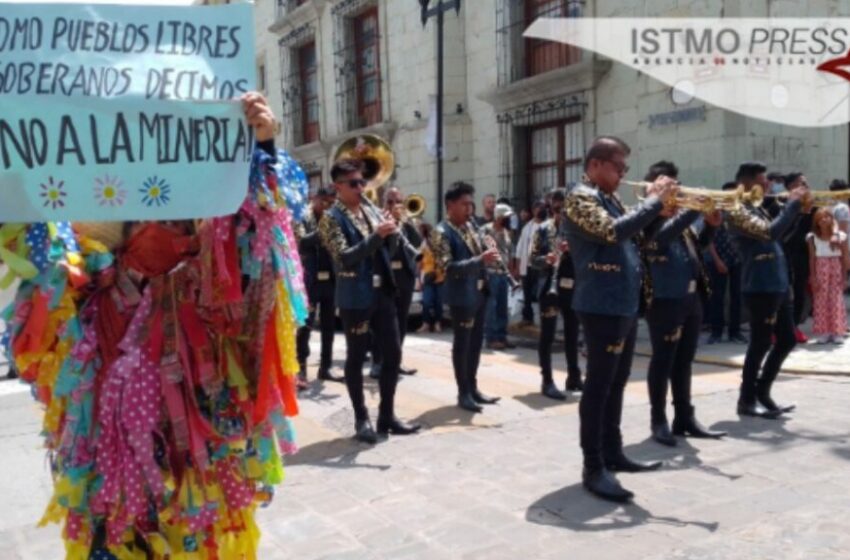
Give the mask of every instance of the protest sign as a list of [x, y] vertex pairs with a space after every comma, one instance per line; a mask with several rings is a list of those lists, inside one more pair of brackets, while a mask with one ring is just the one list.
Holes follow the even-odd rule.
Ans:
[[236, 210], [245, 196], [254, 139], [236, 98], [254, 88], [254, 52], [252, 6], [245, 4], [209, 7], [191, 6], [178, 7], [54, 4], [0, 4], [0, 222], [25, 222], [55, 220], [95, 221], [184, 219], [228, 214]]

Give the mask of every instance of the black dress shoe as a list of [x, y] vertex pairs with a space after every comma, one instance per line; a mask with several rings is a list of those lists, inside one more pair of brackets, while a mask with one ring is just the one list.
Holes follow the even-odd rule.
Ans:
[[677, 412], [673, 422], [673, 434], [680, 436], [688, 436], [698, 438], [705, 438], [718, 439], [727, 435], [726, 431], [713, 431], [706, 428], [695, 418], [693, 407], [689, 407], [681, 412]]
[[592, 494], [605, 500], [621, 503], [629, 502], [634, 496], [633, 493], [623, 488], [613, 475], [607, 469], [602, 469], [591, 471], [585, 469], [582, 476], [583, 482], [583, 486]]
[[605, 459], [605, 465], [608, 470], [612, 472], [617, 472], [636, 473], [653, 471], [659, 469], [662, 465], [662, 461], [646, 462], [641, 462], [632, 460], [627, 457], [621, 452], [619, 455]]
[[399, 370], [400, 374], [407, 375], [412, 375], [416, 374], [418, 370], [415, 368], [408, 368], [401, 366], [400, 365]]
[[486, 395], [482, 393], [477, 389], [472, 392], [472, 396], [474, 401], [479, 404], [487, 404], [485, 405], [496, 404], [502, 397], [491, 397]]
[[475, 413], [479, 413], [483, 411], [483, 408], [479, 405], [478, 405], [470, 392], [465, 394], [458, 396], [458, 406], [463, 409]]
[[673, 447], [677, 446], [677, 441], [671, 432], [668, 422], [666, 420], [661, 422], [653, 422], [651, 425], [651, 432], [653, 440], [663, 445]]
[[796, 404], [786, 405], [779, 405], [768, 395], [761, 395], [757, 397], [758, 403], [762, 405], [768, 412], [780, 414], [791, 412], [796, 408]]
[[543, 383], [542, 388], [542, 394], [546, 397], [551, 399], [564, 401], [567, 399], [567, 395], [559, 390], [552, 381], [548, 381]]
[[408, 435], [418, 432], [421, 428], [421, 424], [410, 424], [403, 422], [397, 418], [394, 417], [389, 420], [385, 420], [380, 417], [377, 422], [377, 432], [381, 434]]
[[319, 380], [333, 382], [344, 382], [344, 376], [338, 375], [333, 374], [330, 369], [319, 369], [317, 376]]
[[566, 390], [570, 392], [579, 392], [583, 391], [584, 387], [584, 383], [581, 378], [581, 374], [579, 373], [577, 378], [572, 378], [568, 377], [566, 384]]
[[775, 412], [767, 410], [755, 403], [745, 403], [739, 402], [737, 406], [737, 414], [741, 416], [758, 417], [769, 419], [777, 419], [781, 414], [781, 412]]
[[355, 423], [355, 439], [362, 442], [372, 444], [378, 443], [378, 437], [369, 419], [368, 418], [363, 420], [357, 420]]

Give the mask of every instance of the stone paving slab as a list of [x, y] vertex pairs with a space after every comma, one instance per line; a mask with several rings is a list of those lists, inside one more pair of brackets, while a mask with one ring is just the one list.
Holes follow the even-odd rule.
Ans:
[[[725, 441], [686, 440], [673, 449], [648, 441], [648, 411], [645, 382], [646, 358], [636, 359], [623, 413], [627, 452], [635, 458], [664, 460], [661, 472], [619, 476], [625, 486], [637, 493], [635, 504], [620, 506], [593, 499], [581, 487], [576, 396], [561, 404], [539, 397], [539, 376], [533, 349], [485, 353], [480, 381], [483, 391], [502, 396], [502, 402], [475, 416], [454, 408], [454, 386], [448, 355], [449, 334], [434, 336], [411, 336], [405, 348], [405, 362], [421, 371], [400, 381], [397, 412], [404, 419], [420, 418], [427, 425], [419, 436], [394, 437], [372, 448], [352, 441], [353, 416], [343, 385], [314, 383], [302, 400], [302, 412], [296, 423], [301, 452], [287, 461], [287, 478], [272, 505], [258, 514], [263, 537], [259, 558], [264, 560], [359, 559], [631, 559], [846, 558], [850, 540], [845, 521], [850, 513], [850, 407], [846, 407], [850, 378], [782, 375], [776, 389], [777, 400], [798, 402], [798, 412], [784, 420], [739, 419], [734, 414], [739, 372], [697, 364], [694, 381], [695, 405], [704, 424], [731, 432]], [[7, 460], [0, 465], [4, 515], [0, 520], [0, 559], [62, 559], [58, 528], [34, 529], [50, 492], [50, 481], [38, 435], [38, 414], [24, 388], [4, 381], [0, 386], [0, 451]], [[377, 407], [375, 383], [367, 380], [367, 401], [372, 411]], [[344, 343], [339, 338], [334, 357], [342, 358]], [[562, 383], [565, 376], [561, 369], [555, 378]]]

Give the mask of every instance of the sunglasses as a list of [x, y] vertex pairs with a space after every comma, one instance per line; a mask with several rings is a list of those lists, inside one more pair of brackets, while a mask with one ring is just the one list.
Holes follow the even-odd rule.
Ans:
[[343, 184], [347, 184], [350, 188], [355, 189], [363, 188], [367, 185], [367, 181], [363, 179], [353, 179], [348, 181], [344, 181]]

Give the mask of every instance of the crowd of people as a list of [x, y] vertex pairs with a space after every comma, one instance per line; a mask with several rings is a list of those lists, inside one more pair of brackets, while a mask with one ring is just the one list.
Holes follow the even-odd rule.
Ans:
[[[739, 415], [772, 419], [791, 412], [795, 406], [777, 404], [772, 397], [772, 385], [788, 353], [807, 338], [799, 328], [810, 312], [815, 316], [812, 334], [822, 343], [841, 343], [847, 332], [843, 295], [847, 279], [850, 212], [845, 204], [810, 204], [808, 181], [803, 173], [769, 174], [760, 162], [745, 162], [724, 189], [766, 192], [762, 205], [745, 201], [722, 212], [680, 209], [679, 170], [673, 162], [658, 161], [645, 173], [646, 191], [636, 206], [626, 209], [617, 193], [628, 169], [629, 146], [615, 137], [600, 137], [592, 143], [584, 159], [585, 177], [581, 183], [551, 190], [529, 208], [516, 213], [509, 200], [488, 194], [481, 199], [481, 215], [475, 214], [475, 187], [462, 181], [448, 186], [444, 198], [446, 219], [435, 226], [405, 216], [402, 193], [396, 186], [385, 190], [380, 207], [361, 195], [369, 180], [368, 165], [356, 159], [336, 161], [331, 173], [334, 182], [313, 199], [313, 216], [304, 223], [301, 246], [311, 300], [321, 309], [323, 293], [333, 292], [347, 341], [344, 379], [354, 408], [356, 439], [375, 444], [382, 436], [415, 434], [421, 427], [396, 418], [393, 402], [399, 374], [416, 372], [401, 365], [401, 349], [413, 290], [423, 291], [423, 333], [442, 331], [444, 306], [448, 308], [453, 338], [452, 357], [460, 408], [476, 414], [500, 399], [482, 392], [478, 374], [482, 348], [507, 351], [515, 346], [508, 338], [511, 301], [521, 300], [521, 328], [537, 339], [542, 396], [560, 401], [580, 392], [581, 445], [585, 460], [584, 483], [589, 491], [605, 499], [624, 501], [632, 497], [610, 473], [654, 470], [661, 464], [635, 462], [624, 455], [620, 424], [623, 392], [631, 371], [638, 317], [646, 319], [653, 351], [647, 374], [651, 439], [675, 447], [678, 437], [722, 438], [726, 433], [710, 430], [699, 422], [691, 398], [692, 365], [703, 329], [709, 331], [704, 343], [728, 342], [748, 345], [737, 409]], [[369, 348], [373, 354], [372, 376], [379, 380], [381, 400], [376, 431], [372, 426], [363, 398], [362, 370]], [[562, 386], [555, 382], [552, 354], [559, 318], [562, 322], [567, 376]], [[328, 322], [324, 331], [320, 379], [340, 380], [328, 369], [333, 326]], [[299, 360], [306, 379], [307, 334], [303, 334]], [[673, 422], [667, 418], [667, 388], [672, 392]], [[843, 190], [847, 184], [834, 180], [831, 190]], [[582, 372], [579, 356], [583, 346], [586, 373]], [[746, 315], [749, 325], [748, 337], [742, 328]]]

